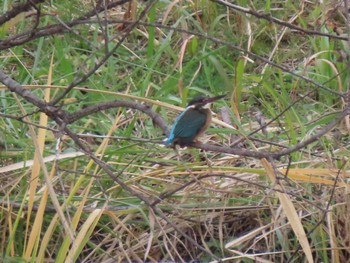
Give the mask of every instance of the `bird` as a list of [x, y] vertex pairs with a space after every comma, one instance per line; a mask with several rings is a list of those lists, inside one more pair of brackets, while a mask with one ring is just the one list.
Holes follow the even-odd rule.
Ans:
[[209, 98], [204, 96], [198, 96], [191, 100], [188, 104], [183, 112], [177, 116], [171, 129], [168, 137], [163, 142], [165, 146], [170, 146], [174, 148], [178, 145], [182, 148], [188, 146], [190, 146], [196, 143], [196, 138], [203, 134], [208, 127], [211, 121], [212, 114], [211, 113], [210, 104], [217, 100], [225, 97], [227, 95], [222, 95]]

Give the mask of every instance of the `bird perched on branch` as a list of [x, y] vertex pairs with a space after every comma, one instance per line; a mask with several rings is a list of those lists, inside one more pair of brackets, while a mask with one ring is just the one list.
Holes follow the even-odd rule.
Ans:
[[208, 127], [211, 121], [211, 115], [210, 104], [217, 100], [225, 97], [225, 95], [221, 95], [216, 97], [208, 98], [203, 96], [199, 96], [195, 98], [189, 102], [186, 108], [176, 119], [172, 127], [168, 138], [164, 141], [164, 145], [169, 146], [175, 147], [177, 144], [181, 147], [190, 146], [196, 143], [196, 138], [203, 134]]

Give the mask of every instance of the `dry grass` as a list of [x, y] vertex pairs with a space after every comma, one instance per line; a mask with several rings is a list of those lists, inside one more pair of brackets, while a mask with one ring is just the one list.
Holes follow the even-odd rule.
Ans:
[[[349, 121], [347, 116], [330, 132], [298, 151], [275, 160], [260, 159], [194, 149], [182, 149], [179, 156], [172, 150], [153, 142], [165, 137], [147, 116], [133, 109], [118, 108], [91, 115], [68, 125], [101, 161], [106, 163], [117, 178], [150, 202], [146, 203], [114, 181], [105, 169], [82, 153], [70, 137], [59, 132], [60, 127], [44, 114], [35, 112], [37, 108], [10, 92], [4, 87], [0, 87], [2, 108], [0, 123], [0, 195], [2, 205], [0, 211], [0, 253], [4, 262], [212, 262], [348, 262], [350, 248], [348, 215], [349, 203], [348, 189]], [[213, 110], [218, 113], [210, 129], [201, 139], [204, 143], [231, 147], [236, 138], [248, 138], [234, 147], [256, 151], [275, 151], [292, 146], [312, 136], [325, 127], [348, 102], [335, 93], [348, 91], [348, 69], [345, 54], [348, 46], [340, 40], [296, 30], [293, 26], [334, 35], [346, 36], [346, 19], [340, 1], [319, 4], [306, 2], [296, 3], [270, 1], [258, 4], [242, 1], [239, 6], [265, 13], [292, 25], [288, 27], [229, 8], [215, 2], [197, 1], [160, 2], [149, 12], [141, 25], [131, 32], [112, 57], [83, 84], [88, 88], [76, 87], [63, 99], [61, 107], [71, 113], [99, 103], [116, 99], [146, 103], [171, 124], [181, 108], [195, 94], [229, 94], [226, 101], [217, 101]], [[73, 80], [92, 69], [105, 54], [106, 42], [112, 47], [121, 38], [120, 34], [147, 4], [131, 3], [102, 15], [99, 19], [114, 19], [122, 13], [125, 23], [75, 27], [81, 38], [71, 34], [51, 39], [47, 46], [39, 39], [9, 51], [2, 67], [30, 91], [48, 101], [67, 88]], [[73, 3], [64, 1], [56, 6], [42, 6], [47, 11], [59, 10], [59, 18], [72, 19], [90, 8], [89, 3], [81, 10]], [[14, 20], [4, 35], [21, 29], [21, 21]], [[264, 131], [254, 132], [264, 123], [269, 123]], [[180, 32], [169, 29], [169, 25], [181, 28]], [[164, 26], [150, 27], [148, 23], [160, 23]], [[258, 56], [270, 60], [268, 64]], [[94, 44], [89, 46], [84, 39]]]

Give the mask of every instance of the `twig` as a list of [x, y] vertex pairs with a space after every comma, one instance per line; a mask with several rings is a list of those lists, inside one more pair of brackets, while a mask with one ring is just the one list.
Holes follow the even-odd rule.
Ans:
[[[90, 71], [85, 74], [80, 78], [75, 80], [65, 89], [63, 93], [59, 95], [48, 103], [51, 105], [55, 105], [60, 101], [76, 86], [85, 81], [99, 69], [115, 52], [122, 44], [125, 40], [129, 34], [138, 24], [142, 18], [146, 16], [146, 15], [150, 10], [156, 2], [156, 0], [152, 0], [154, 1], [150, 1], [141, 13], [138, 19], [131, 24], [130, 23], [124, 31], [122, 36], [116, 45], [108, 52], [105, 55]], [[95, 8], [93, 12], [96, 12]]]
[[27, 11], [31, 9], [30, 8], [35, 6], [35, 5], [46, 1], [42, 0], [31, 0], [29, 1], [24, 2], [26, 3], [16, 5], [9, 11], [0, 16], [0, 25], [4, 24], [6, 22], [15, 17], [19, 14]]
[[335, 39], [342, 40], [347, 40], [347, 38], [345, 35], [344, 37], [336, 35], [329, 34], [318, 31], [305, 29], [290, 23], [276, 18], [272, 16], [268, 13], [257, 12], [257, 11], [239, 6], [225, 1], [219, 0], [209, 0], [211, 1], [225, 6], [231, 9], [237, 10], [237, 11], [255, 16], [255, 17], [269, 21], [297, 31], [309, 35], [313, 35], [322, 36]]
[[164, 134], [167, 135], [169, 134], [168, 128], [165, 122], [158, 113], [154, 112], [148, 105], [141, 104], [136, 102], [124, 101], [114, 100], [116, 101], [104, 102], [106, 103], [101, 103], [97, 105], [87, 107], [82, 110], [76, 112], [71, 114], [68, 114], [67, 119], [68, 123], [70, 124], [76, 121], [81, 118], [85, 117], [94, 113], [100, 112], [100, 111], [109, 109], [114, 108], [122, 107], [136, 109], [146, 114], [150, 117], [151, 117], [153, 122], [162, 129]]

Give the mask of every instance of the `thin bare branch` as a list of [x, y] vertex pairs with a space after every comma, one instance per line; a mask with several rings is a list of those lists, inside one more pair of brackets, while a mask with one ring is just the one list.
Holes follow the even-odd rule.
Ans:
[[329, 34], [318, 31], [305, 29], [285, 21], [276, 18], [267, 13], [258, 12], [252, 9], [245, 8], [241, 6], [230, 3], [226, 1], [220, 0], [211, 0], [211, 1], [227, 7], [234, 10], [247, 14], [249, 14], [258, 18], [266, 20], [283, 26], [297, 31], [308, 35], [312, 35], [328, 37], [328, 38], [342, 40], [347, 40], [347, 36], [341, 36]]
[[[138, 19], [131, 24], [130, 24], [124, 29], [123, 34], [117, 44], [97, 63], [96, 64], [91, 70], [82, 76], [82, 77], [75, 80], [65, 89], [63, 93], [59, 95], [48, 103], [50, 103], [50, 105], [55, 105], [61, 100], [76, 86], [85, 81], [99, 69], [115, 52], [122, 44], [125, 40], [129, 34], [139, 23], [146, 15], [150, 10], [156, 2], [156, 0], [152, 0], [154, 1], [150, 1], [141, 13]], [[95, 9], [94, 12], [96, 12]]]
[[12, 9], [9, 11], [0, 16], [0, 25], [1, 25], [20, 14], [21, 13], [28, 11], [32, 8], [37, 4], [39, 4], [45, 2], [45, 0], [29, 0], [24, 3], [15, 5], [14, 5]]
[[148, 115], [152, 119], [154, 123], [162, 129], [164, 134], [167, 135], [169, 133], [167, 125], [165, 122], [158, 113], [154, 112], [149, 106], [135, 102], [128, 101], [124, 101], [114, 100], [116, 101], [104, 102], [106, 103], [101, 103], [97, 105], [87, 107], [82, 110], [76, 112], [68, 115], [67, 117], [68, 123], [72, 123], [79, 119], [98, 112], [109, 109], [114, 108], [122, 107], [134, 109], [138, 110]]

